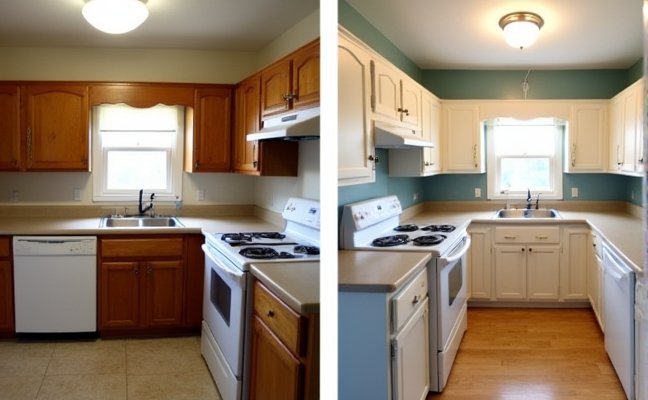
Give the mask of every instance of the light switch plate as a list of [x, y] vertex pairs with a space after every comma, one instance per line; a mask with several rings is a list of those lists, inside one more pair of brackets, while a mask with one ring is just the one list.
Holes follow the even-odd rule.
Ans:
[[474, 190], [474, 194], [476, 198], [480, 198], [481, 196], [481, 188], [475, 188]]
[[196, 200], [199, 201], [204, 201], [204, 194], [205, 196], [204, 190], [202, 190], [198, 189], [200, 190], [196, 190]]
[[578, 188], [576, 187], [572, 187], [571, 190], [571, 197], [574, 198], [578, 197], [579, 193], [578, 195]]

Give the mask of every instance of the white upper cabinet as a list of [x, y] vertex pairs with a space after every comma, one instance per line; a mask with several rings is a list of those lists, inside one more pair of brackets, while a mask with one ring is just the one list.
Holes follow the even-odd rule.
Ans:
[[443, 101], [442, 106], [442, 113], [443, 117], [442, 130], [443, 152], [444, 156], [443, 171], [449, 173], [485, 173], [484, 144], [484, 137], [480, 122], [479, 103], [471, 101]]
[[589, 101], [572, 103], [566, 139], [565, 160], [565, 172], [606, 172], [606, 146], [608, 127], [607, 115], [608, 101]]
[[375, 182], [375, 163], [373, 135], [370, 117], [371, 113], [370, 103], [371, 95], [371, 57], [368, 51], [340, 33], [338, 47], [338, 174], [338, 182], [339, 186]]
[[380, 120], [415, 130], [420, 134], [421, 124], [421, 87], [413, 80], [392, 65], [380, 60], [372, 61], [373, 93], [372, 105], [374, 113], [374, 118]]
[[643, 118], [644, 96], [644, 82], [642, 78], [615, 96], [610, 102], [609, 107], [610, 121], [609, 160], [608, 167], [610, 172], [633, 175], [642, 174], [643, 152]]

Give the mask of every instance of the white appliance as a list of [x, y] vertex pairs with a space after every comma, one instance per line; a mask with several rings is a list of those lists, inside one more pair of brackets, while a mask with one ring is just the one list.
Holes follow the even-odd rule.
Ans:
[[428, 265], [428, 273], [430, 312], [430, 390], [440, 392], [444, 388], [461, 341], [467, 328], [467, 255], [470, 245], [470, 238], [466, 231], [468, 221], [458, 225], [445, 224], [440, 221], [417, 221], [404, 225], [400, 225], [401, 205], [396, 196], [388, 196], [345, 205], [343, 209], [340, 236], [340, 246], [345, 249], [384, 251], [413, 251], [430, 253], [432, 258]]
[[635, 387], [634, 383], [635, 375], [635, 336], [634, 315], [635, 273], [606, 246], [604, 246], [603, 251], [604, 280], [603, 287], [603, 304], [605, 319], [605, 348], [614, 367], [628, 399], [631, 400], [635, 399]]
[[13, 238], [14, 270], [15, 316], [16, 333], [62, 333], [97, 332], [96, 274], [97, 269], [96, 250], [96, 237], [42, 236], [21, 237], [17, 236]]
[[282, 215], [286, 223], [284, 232], [255, 232], [215, 233], [205, 232], [205, 242], [203, 249], [205, 256], [205, 271], [203, 305], [203, 317], [201, 341], [201, 352], [224, 400], [248, 399], [249, 364], [250, 356], [250, 323], [252, 308], [252, 279], [249, 269], [251, 264], [299, 261], [319, 261], [319, 240], [320, 210], [318, 201], [291, 197], [284, 208]]

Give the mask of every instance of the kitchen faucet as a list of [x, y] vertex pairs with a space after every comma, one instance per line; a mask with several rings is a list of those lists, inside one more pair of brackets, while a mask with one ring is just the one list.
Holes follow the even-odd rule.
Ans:
[[535, 207], [536, 210], [539, 209], [539, 201], [540, 193], [538, 193], [537, 196]]
[[153, 207], [154, 207], [153, 201], [155, 194], [151, 192], [150, 199], [150, 203], [148, 206], [144, 207], [142, 201], [143, 193], [143, 189], [140, 189], [139, 194], [139, 205], [138, 207], [139, 215], [143, 215], [145, 212], [150, 210], [150, 216], [153, 217], [154, 215]]
[[527, 201], [526, 209], [529, 210], [531, 209], [532, 199], [531, 192], [530, 194], [530, 189], [528, 189], [526, 203]]

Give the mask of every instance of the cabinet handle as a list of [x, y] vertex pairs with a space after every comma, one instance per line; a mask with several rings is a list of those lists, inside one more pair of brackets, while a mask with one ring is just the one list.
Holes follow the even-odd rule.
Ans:
[[547, 235], [536, 235], [535, 238], [541, 240], [545, 240], [549, 238]]
[[194, 163], [194, 168], [199, 168], [200, 164], [198, 160], [197, 159]]
[[135, 275], [139, 274], [139, 267], [135, 267], [134, 269], [133, 267], [133, 271]]
[[282, 95], [282, 99], [287, 102], [296, 98], [295, 94], [293, 93], [290, 93]]
[[412, 301], [413, 306], [414, 305], [416, 304], [420, 301], [420, 297], [417, 295], [415, 295]]
[[275, 312], [272, 310], [268, 310], [266, 314], [267, 317], [272, 318], [275, 316]]
[[32, 146], [32, 132], [31, 128], [27, 128], [27, 145], [28, 159], [31, 161], [33, 159]]
[[147, 267], [146, 273], [150, 275], [150, 273], [151, 275], [153, 271], [151, 267]]
[[616, 151], [617, 159], [617, 165], [620, 166], [622, 165], [622, 161], [620, 155], [620, 145], [617, 145]]
[[409, 111], [408, 109], [404, 109], [400, 107], [397, 110], [398, 112], [403, 113], [407, 116], [409, 116]]
[[571, 166], [574, 167], [575, 167], [576, 161], [576, 144], [574, 144], [572, 145], [571, 160]]
[[253, 156], [255, 159], [252, 163], [254, 169], [257, 169], [258, 165], [258, 160], [257, 162], [258, 157], [257, 150], [257, 141], [253, 142]]
[[473, 153], [474, 167], [477, 168], [478, 168], [477, 148], [477, 144], [474, 144], [473, 147]]
[[515, 239], [518, 237], [514, 235], [506, 235], [505, 234], [504, 239]]

